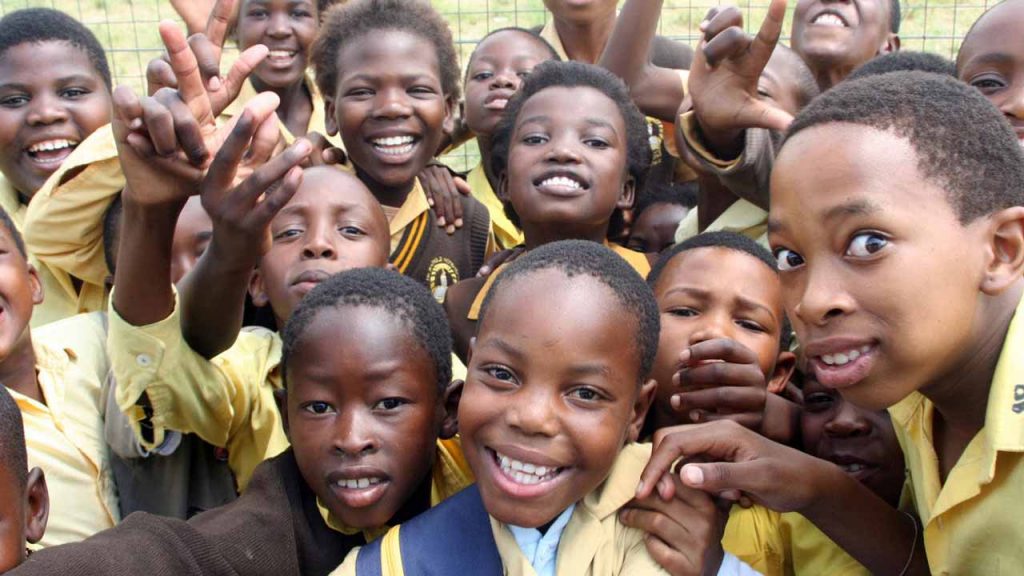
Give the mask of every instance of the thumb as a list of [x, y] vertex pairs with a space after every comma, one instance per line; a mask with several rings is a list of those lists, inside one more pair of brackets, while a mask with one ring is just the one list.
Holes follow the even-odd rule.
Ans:
[[454, 177], [453, 181], [457, 190], [464, 196], [470, 196], [472, 192], [471, 188], [465, 180], [459, 177]]
[[679, 471], [680, 478], [686, 486], [702, 490], [709, 493], [720, 494], [730, 499], [738, 499], [741, 492], [746, 492], [751, 489], [749, 480], [753, 471], [748, 469], [754, 464], [750, 462], [733, 463], [727, 462], [717, 462], [713, 463], [687, 463]]
[[750, 111], [748, 127], [761, 128], [782, 132], [786, 131], [793, 120], [793, 115], [777, 106], [761, 101], [757, 101]]

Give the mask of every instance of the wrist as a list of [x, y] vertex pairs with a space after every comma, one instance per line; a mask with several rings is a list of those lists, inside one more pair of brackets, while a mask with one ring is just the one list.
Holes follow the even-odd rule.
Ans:
[[698, 114], [697, 117], [697, 135], [703, 145], [719, 160], [728, 161], [737, 159], [742, 153], [745, 146], [745, 129], [718, 129], [708, 126]]
[[218, 271], [223, 274], [250, 274], [259, 263], [260, 255], [254, 254], [248, 249], [238, 249], [243, 246], [250, 246], [254, 243], [238, 240], [232, 241], [219, 236], [215, 228], [209, 245], [203, 256], [203, 260], [217, 263], [210, 269]]
[[828, 517], [834, 514], [836, 502], [846, 501], [845, 494], [849, 493], [849, 484], [853, 483], [860, 487], [859, 483], [844, 472], [837, 466], [830, 462], [808, 455], [807, 480], [806, 485], [809, 489], [804, 496], [804, 501], [795, 509], [817, 525], [816, 518]]

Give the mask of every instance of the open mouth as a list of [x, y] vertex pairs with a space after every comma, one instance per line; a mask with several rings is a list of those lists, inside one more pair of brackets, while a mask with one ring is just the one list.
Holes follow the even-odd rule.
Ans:
[[865, 344], [851, 347], [845, 350], [811, 356], [811, 362], [817, 379], [824, 385], [834, 389], [847, 387], [857, 383], [868, 374], [875, 361], [877, 347], [873, 344]]
[[347, 477], [339, 477], [335, 475], [329, 479], [329, 485], [340, 501], [350, 508], [362, 508], [374, 505], [384, 496], [390, 482], [388, 478], [381, 474], [365, 472], [356, 474], [343, 474]]
[[825, 11], [815, 16], [809, 24], [829, 27], [847, 28], [849, 25], [842, 16], [834, 12]]
[[854, 457], [846, 455], [834, 455], [828, 458], [828, 459], [841, 468], [845, 473], [859, 481], [863, 481], [863, 479], [875, 473], [880, 468], [873, 463]]
[[547, 465], [515, 459], [508, 455], [489, 448], [485, 448], [496, 469], [493, 476], [499, 489], [511, 496], [517, 498], [535, 498], [540, 497], [554, 490], [563, 478], [567, 467]]
[[576, 196], [588, 189], [589, 185], [577, 176], [567, 173], [561, 173], [557, 174], [548, 174], [534, 181], [534, 185], [541, 191], [548, 194], [556, 196]]
[[78, 145], [80, 141], [65, 139], [51, 139], [36, 143], [26, 148], [25, 152], [33, 163], [46, 169], [55, 170], [71, 153]]
[[412, 153], [418, 142], [416, 138], [410, 135], [402, 136], [391, 136], [371, 139], [371, 144], [375, 152], [388, 159], [399, 160], [404, 159]]
[[291, 66], [294, 62], [298, 53], [298, 50], [278, 49], [270, 49], [264, 61], [276, 68], [282, 68]]

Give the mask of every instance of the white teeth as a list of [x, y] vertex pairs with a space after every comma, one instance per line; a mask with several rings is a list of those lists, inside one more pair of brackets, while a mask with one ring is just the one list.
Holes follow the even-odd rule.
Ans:
[[577, 181], [571, 178], [560, 176], [556, 177], [552, 177], [544, 180], [539, 184], [543, 187], [558, 187], [567, 188], [575, 190], [582, 188], [582, 185]]
[[412, 151], [414, 139], [412, 136], [394, 136], [396, 137], [375, 138], [372, 142], [375, 148], [379, 151], [387, 155], [398, 156], [406, 154]]
[[558, 474], [558, 469], [554, 467], [550, 467], [518, 461], [501, 454], [495, 453], [497, 462], [504, 474], [519, 484], [530, 485], [537, 484], [553, 477]]
[[292, 51], [280, 50], [269, 50], [268, 56], [273, 59], [286, 59], [294, 56], [296, 52]]
[[860, 471], [866, 468], [863, 464], [857, 463], [842, 465], [841, 468], [848, 473], [855, 473]]
[[50, 151], [64, 149], [77, 145], [78, 141], [72, 141], [65, 139], [56, 139], [42, 142], [35, 144], [28, 149], [29, 152], [34, 153], [42, 151]]
[[825, 354], [821, 356], [822, 361], [829, 366], [836, 365], [841, 366], [853, 361], [870, 350], [870, 345], [865, 345], [858, 349], [852, 349], [844, 352], [833, 354]]
[[508, 101], [507, 99], [495, 99], [490, 103], [496, 107], [501, 106], [499, 107], [504, 107], [507, 105]]
[[388, 137], [375, 139], [373, 143], [378, 146], [399, 146], [412, 143], [414, 139], [412, 136], [396, 136], [394, 137]]
[[377, 478], [359, 478], [357, 479], [344, 479], [340, 480], [336, 483], [339, 487], [349, 489], [364, 489], [377, 484], [381, 483], [381, 479]]
[[826, 13], [815, 18], [811, 23], [814, 24], [829, 26], [842, 27], [846, 26], [842, 19], [834, 14]]

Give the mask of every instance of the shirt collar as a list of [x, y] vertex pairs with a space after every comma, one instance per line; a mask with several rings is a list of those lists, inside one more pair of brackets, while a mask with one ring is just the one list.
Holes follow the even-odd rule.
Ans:
[[396, 215], [389, 224], [390, 235], [393, 236], [400, 233], [421, 214], [430, 208], [424, 191], [417, 177], [412, 189]]
[[557, 558], [557, 551], [561, 536], [575, 509], [575, 504], [572, 504], [557, 517], [546, 532], [542, 534], [537, 528], [527, 528], [511, 525], [507, 525], [520, 549], [538, 575], [554, 574]]

